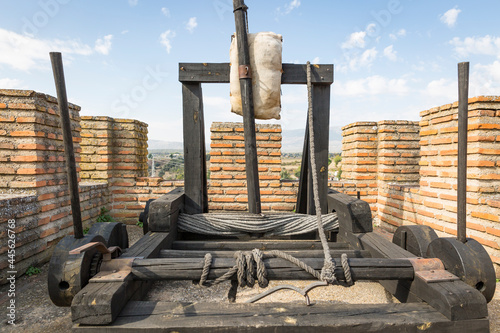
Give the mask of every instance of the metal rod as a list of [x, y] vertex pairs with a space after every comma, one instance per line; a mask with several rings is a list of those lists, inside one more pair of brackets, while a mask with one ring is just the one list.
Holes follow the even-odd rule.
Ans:
[[257, 214], [261, 213], [261, 206], [258, 169], [256, 141], [254, 108], [250, 62], [250, 55], [248, 45], [246, 7], [243, 0], [233, 0], [235, 20], [238, 55], [238, 66], [247, 66], [247, 71], [251, 74], [240, 78], [240, 84], [242, 105], [244, 129], [245, 149], [246, 172], [247, 180], [248, 204], [249, 212]]
[[458, 161], [457, 184], [457, 239], [463, 243], [466, 242], [466, 212], [467, 180], [467, 141], [468, 119], [468, 99], [469, 77], [469, 62], [463, 62], [458, 64], [459, 99], [458, 102]]
[[83, 238], [83, 232], [81, 215], [77, 174], [71, 127], [71, 122], [69, 112], [66, 90], [64, 74], [61, 53], [57, 52], [51, 52], [50, 55], [57, 94], [60, 114], [60, 121], [63, 134], [64, 149], [66, 164], [67, 177], [72, 211], [74, 235], [75, 239]]

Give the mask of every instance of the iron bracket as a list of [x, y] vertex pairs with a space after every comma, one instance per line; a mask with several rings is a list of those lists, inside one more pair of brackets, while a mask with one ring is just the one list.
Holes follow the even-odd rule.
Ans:
[[459, 280], [459, 278], [453, 274], [445, 270], [444, 266], [441, 260], [436, 258], [422, 258], [419, 257], [415, 258], [406, 258], [412, 265], [414, 269], [415, 276], [427, 283], [441, 282], [445, 282]]
[[122, 252], [121, 248], [117, 246], [112, 246], [114, 247], [107, 248], [106, 245], [101, 242], [91, 242], [89, 243], [74, 249], [69, 252], [70, 256], [72, 254], [80, 254], [84, 252], [95, 248], [95, 249], [103, 254], [103, 259], [104, 261], [108, 261], [119, 256]]

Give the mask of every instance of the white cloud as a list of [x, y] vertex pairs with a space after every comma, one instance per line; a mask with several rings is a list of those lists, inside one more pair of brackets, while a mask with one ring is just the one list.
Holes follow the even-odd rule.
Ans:
[[319, 57], [315, 57], [312, 61], [311, 63], [314, 64], [319, 64], [320, 62], [320, 58]]
[[95, 51], [104, 55], [108, 55], [110, 50], [111, 50], [112, 43], [111, 41], [113, 37], [114, 36], [110, 34], [103, 37], [103, 39], [97, 39], [95, 45]]
[[132, 7], [136, 6], [138, 4], [138, 0], [128, 0], [129, 5]]
[[167, 53], [170, 53], [172, 47], [171, 45], [171, 41], [176, 35], [175, 31], [167, 30], [160, 35], [160, 43], [165, 46]]
[[446, 100], [453, 101], [457, 99], [458, 90], [456, 82], [452, 80], [445, 78], [440, 79], [431, 81], [425, 89], [424, 94], [428, 96], [435, 97], [439, 97], [443, 99], [441, 100]]
[[377, 75], [357, 80], [351, 80], [344, 83], [342, 82], [336, 82], [335, 86], [333, 89], [335, 95], [342, 96], [351, 96], [374, 95], [392, 94], [399, 95], [405, 95], [409, 92], [409, 88], [407, 85], [407, 80], [403, 79], [391, 79]]
[[373, 48], [365, 50], [363, 53], [359, 54], [359, 53], [351, 55], [352, 54], [345, 54], [346, 59], [346, 63], [338, 65], [338, 70], [345, 73], [348, 69], [355, 71], [361, 68], [366, 67], [370, 67], [374, 60], [376, 59], [378, 52], [374, 46]]
[[397, 59], [397, 52], [393, 50], [393, 45], [390, 45], [384, 49], [384, 56], [388, 58], [388, 59], [392, 61], [396, 61]]
[[461, 11], [461, 10], [456, 7], [446, 11], [441, 17], [440, 15], [440, 20], [450, 28], [455, 26], [457, 21], [458, 16]]
[[130, 31], [128, 30], [124, 30], [120, 33], [123, 35], [128, 33]]
[[389, 35], [390, 39], [395, 41], [396, 40], [400, 37], [405, 37], [406, 35], [406, 31], [405, 29], [401, 29], [394, 34], [392, 33]]
[[500, 61], [497, 60], [490, 64], [486, 65], [478, 64], [473, 66], [473, 71], [470, 76], [470, 96], [489, 95], [498, 95], [500, 90]]
[[163, 15], [169, 18], [170, 18], [171, 14], [170, 15], [170, 10], [168, 8], [164, 7], [160, 9], [162, 10], [161, 11]]
[[300, 0], [292, 0], [291, 2], [286, 5], [285, 6], [285, 14], [288, 14], [296, 8], [298, 8], [301, 4]]
[[67, 56], [76, 55], [89, 55], [93, 53], [92, 47], [82, 43], [77, 40], [42, 40], [27, 36], [21, 35], [11, 31], [0, 28], [0, 60], [0, 64], [5, 64], [16, 69], [27, 71], [33, 68], [40, 68], [49, 64], [49, 52], [55, 51], [60, 52]]
[[3, 78], [4, 79], [0, 79], [0, 89], [21, 89], [23, 88], [22, 81], [17, 79]]
[[186, 29], [191, 33], [193, 33], [194, 29], [198, 26], [197, 19], [196, 17], [191, 17], [186, 25]]
[[277, 15], [286, 15], [290, 14], [293, 10], [297, 8], [301, 5], [301, 1], [299, 0], [293, 0], [286, 4], [285, 4], [284, 8], [278, 7], [276, 10]]
[[365, 39], [366, 35], [366, 31], [360, 31], [352, 33], [351, 33], [349, 37], [346, 42], [342, 43], [341, 48], [346, 49], [351, 49], [356, 47], [359, 48], [365, 48], [365, 43], [366, 45]]
[[465, 57], [471, 54], [484, 55], [490, 55], [497, 56], [500, 60], [500, 37], [496, 37], [488, 35], [481, 37], [467, 37], [463, 40], [457, 37], [453, 38], [449, 43], [455, 47], [455, 51], [461, 56]]

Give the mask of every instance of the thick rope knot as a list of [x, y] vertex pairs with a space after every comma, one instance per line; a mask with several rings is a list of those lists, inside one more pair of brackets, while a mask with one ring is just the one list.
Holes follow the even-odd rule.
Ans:
[[201, 277], [200, 276], [199, 286], [206, 287], [208, 286], [204, 284], [206, 283], [210, 268], [212, 261], [212, 256], [210, 253], [206, 253], [204, 259], [204, 264]]
[[253, 258], [256, 264], [256, 271], [257, 275], [258, 283], [261, 288], [264, 288], [268, 286], [267, 272], [266, 269], [265, 265], [263, 261], [263, 253], [258, 249], [253, 249], [252, 252]]
[[330, 283], [328, 284], [333, 284], [337, 282], [337, 279], [335, 274], [335, 270], [336, 266], [334, 261], [331, 257], [329, 261], [325, 259], [323, 269], [322, 267], [321, 274], [321, 280]]

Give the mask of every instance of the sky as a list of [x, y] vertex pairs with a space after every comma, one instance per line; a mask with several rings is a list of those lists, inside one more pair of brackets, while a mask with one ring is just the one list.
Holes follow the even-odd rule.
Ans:
[[[50, 51], [62, 52], [69, 101], [82, 107], [81, 115], [105, 116], [136, 119], [149, 124], [149, 139], [182, 142], [182, 109], [181, 86], [178, 77], [178, 62], [229, 62], [230, 35], [235, 31], [231, 0], [116, 0], [110, 1], [84, 0], [0, 0], [0, 89], [30, 89], [56, 96], [49, 56]], [[457, 100], [457, 62], [470, 61], [470, 97], [481, 95], [500, 95], [500, 27], [498, 21], [500, 1], [363, 0], [349, 1], [327, 0], [247, 0], [250, 32], [271, 31], [283, 35], [283, 63], [303, 63], [334, 64], [335, 71], [332, 89], [330, 126], [339, 127], [358, 121], [401, 120], [418, 120], [420, 111]], [[271, 122], [281, 124], [284, 130], [296, 130], [305, 128], [307, 105], [306, 86], [282, 85], [282, 120]], [[229, 84], [204, 84], [203, 88], [206, 134], [213, 121], [242, 121], [241, 117], [230, 113]]]

